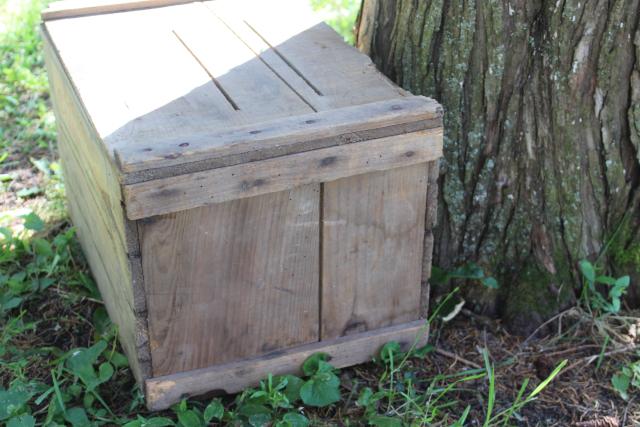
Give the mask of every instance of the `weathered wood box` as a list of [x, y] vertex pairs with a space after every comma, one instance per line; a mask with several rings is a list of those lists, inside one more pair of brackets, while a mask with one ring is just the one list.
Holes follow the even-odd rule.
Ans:
[[328, 352], [338, 367], [366, 361], [387, 341], [412, 342], [423, 328], [436, 197], [437, 160], [442, 150], [441, 108], [435, 101], [405, 92], [378, 73], [368, 58], [345, 44], [335, 32], [300, 9], [301, 3], [214, 1], [152, 0], [109, 4], [85, 2], [59, 2], [43, 13], [46, 60], [59, 133], [59, 144], [71, 217], [112, 320], [118, 325], [121, 341], [151, 409], [164, 408], [184, 396], [215, 390], [236, 392], [268, 375], [297, 371], [304, 358], [317, 351]]

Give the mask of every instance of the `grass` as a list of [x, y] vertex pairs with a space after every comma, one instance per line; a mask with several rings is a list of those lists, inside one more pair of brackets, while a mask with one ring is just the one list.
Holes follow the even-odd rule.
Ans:
[[[469, 425], [500, 426], [526, 423], [544, 425], [551, 416], [561, 420], [568, 412], [553, 412], [559, 405], [553, 397], [576, 381], [602, 402], [615, 402], [633, 417], [634, 408], [631, 395], [640, 385], [640, 371], [633, 342], [624, 341], [636, 319], [611, 312], [618, 294], [587, 306], [605, 314], [596, 316], [578, 308], [556, 319], [562, 332], [536, 341], [535, 347], [513, 338], [493, 323], [482, 319], [482, 329], [471, 323], [479, 319], [467, 312], [467, 321], [461, 323], [462, 304], [455, 304], [455, 312], [439, 314], [450, 301], [442, 301], [430, 319], [431, 341], [427, 346], [404, 349], [396, 342], [386, 344], [371, 364], [337, 371], [323, 354], [315, 355], [303, 365], [303, 376], [267, 377], [259, 386], [225, 398], [185, 400], [163, 413], [149, 414], [116, 339], [117, 329], [110, 321], [78, 245], [73, 227], [66, 220], [62, 174], [56, 159], [54, 118], [51, 112], [37, 29], [39, 10], [45, 5], [43, 0], [18, 1], [0, 0], [0, 198], [2, 205], [0, 218], [0, 423], [10, 427], [71, 425], [76, 426], [113, 425], [137, 426], [270, 425], [276, 426], [337, 425], [409, 426], [434, 425], [457, 426]], [[359, 2], [343, 0], [310, 1], [347, 40], [353, 42], [352, 28]], [[469, 277], [493, 288], [498, 283], [473, 266], [442, 274], [446, 281]], [[607, 403], [589, 412], [609, 416]], [[555, 386], [554, 393], [545, 395], [544, 390]], [[596, 364], [595, 373], [583, 368]], [[584, 408], [576, 403], [575, 412]], [[539, 369], [538, 360], [546, 360]]]

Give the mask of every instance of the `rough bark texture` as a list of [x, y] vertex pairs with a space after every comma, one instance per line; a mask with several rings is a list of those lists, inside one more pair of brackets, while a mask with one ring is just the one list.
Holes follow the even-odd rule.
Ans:
[[364, 0], [358, 25], [357, 46], [369, 55], [383, 72], [408, 90], [437, 98], [445, 107], [445, 158], [441, 164], [439, 212], [434, 263], [445, 268], [475, 260], [500, 280], [501, 289], [491, 294], [468, 284], [469, 299], [479, 310], [503, 316], [514, 329], [524, 333], [574, 298], [579, 281], [575, 266], [579, 258], [597, 259], [615, 274], [631, 274], [633, 283], [628, 302], [639, 302], [640, 240], [640, 0], [510, 0], [486, 1], [420, 0]]

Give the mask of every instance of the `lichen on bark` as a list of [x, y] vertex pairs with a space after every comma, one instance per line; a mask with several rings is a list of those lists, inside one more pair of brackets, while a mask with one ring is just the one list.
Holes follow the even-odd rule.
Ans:
[[[633, 252], [640, 240], [640, 0], [487, 0], [478, 2], [445, 0], [364, 0], [358, 27], [358, 47], [371, 56], [378, 67], [407, 90], [436, 98], [445, 108], [444, 158], [441, 163], [439, 212], [434, 259], [443, 269], [475, 260], [501, 279], [501, 290], [485, 298], [474, 293], [474, 301], [478, 309], [511, 318], [514, 311], [526, 311], [519, 302], [536, 299], [542, 309], [528, 309], [531, 320], [542, 319], [572, 300], [570, 293], [557, 296], [550, 289], [577, 289], [579, 281], [575, 266], [579, 258], [601, 259], [603, 266], [617, 272], [622, 269], [621, 257], [606, 253], [607, 241], [624, 220], [629, 223], [618, 237], [620, 250]], [[517, 324], [534, 325], [518, 316]], [[640, 287], [636, 276], [632, 286]]]

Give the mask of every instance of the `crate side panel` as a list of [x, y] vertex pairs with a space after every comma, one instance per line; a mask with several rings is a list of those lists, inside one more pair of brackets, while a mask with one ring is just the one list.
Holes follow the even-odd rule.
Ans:
[[149, 306], [149, 327], [154, 376], [165, 375], [255, 356], [318, 340], [319, 310], [319, 184], [299, 187], [291, 190], [221, 203], [143, 220], [139, 223], [142, 261]]
[[350, 177], [323, 184], [322, 270], [321, 337], [324, 340], [419, 319], [427, 173], [426, 162], [416, 165]]
[[45, 56], [58, 130], [59, 148], [64, 174], [69, 211], [79, 239], [112, 321], [118, 325], [121, 343], [130, 361], [132, 371], [140, 383], [150, 374], [138, 359], [138, 345], [144, 345], [145, 337], [138, 337], [132, 279], [127, 252], [127, 239], [124, 213], [121, 203], [121, 192], [113, 166], [92, 128], [55, 52], [49, 43], [45, 40]]

